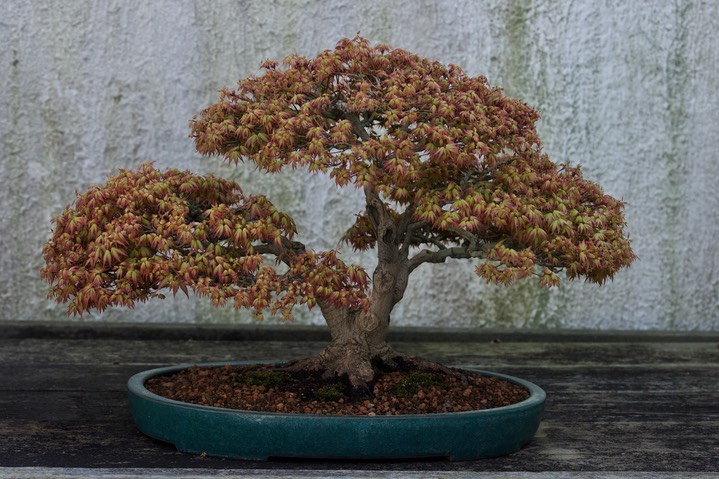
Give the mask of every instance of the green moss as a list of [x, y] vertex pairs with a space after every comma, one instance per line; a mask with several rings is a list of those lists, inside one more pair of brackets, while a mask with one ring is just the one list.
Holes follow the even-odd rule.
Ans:
[[315, 395], [319, 400], [326, 401], [336, 401], [340, 399], [344, 399], [347, 397], [344, 392], [345, 386], [341, 383], [333, 383], [326, 385], [322, 386], [315, 391]]
[[269, 370], [250, 370], [235, 377], [235, 380], [244, 384], [253, 386], [278, 387], [292, 380], [292, 376], [287, 373]]
[[437, 373], [417, 371], [414, 371], [405, 376], [398, 386], [396, 388], [394, 392], [398, 397], [411, 397], [417, 394], [421, 389], [431, 387], [444, 387], [446, 384], [446, 380], [443, 374]]

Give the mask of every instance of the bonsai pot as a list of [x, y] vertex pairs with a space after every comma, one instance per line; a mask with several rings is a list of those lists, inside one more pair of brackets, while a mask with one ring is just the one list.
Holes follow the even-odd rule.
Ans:
[[[172, 374], [192, 365], [180, 365], [150, 370], [136, 374], [128, 382], [130, 407], [137, 427], [148, 436], [171, 443], [183, 452], [249, 460], [267, 460], [274, 458], [358, 459], [445, 458], [452, 460], [470, 460], [505, 455], [519, 450], [531, 440], [539, 425], [546, 398], [545, 392], [533, 383], [502, 374], [465, 368], [516, 383], [528, 389], [530, 396], [524, 401], [505, 407], [464, 412], [396, 415], [388, 416], [346, 416], [263, 412], [227, 409], [186, 403], [164, 398], [149, 391], [144, 385], [148, 378]], [[229, 363], [203, 363], [199, 366], [222, 366]]]

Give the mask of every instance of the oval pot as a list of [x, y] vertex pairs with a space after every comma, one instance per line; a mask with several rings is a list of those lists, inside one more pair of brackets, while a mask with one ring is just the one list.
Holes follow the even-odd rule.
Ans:
[[[159, 396], [144, 388], [144, 382], [151, 377], [171, 374], [192, 365], [179, 365], [150, 370], [136, 374], [128, 382], [130, 406], [136, 426], [148, 436], [174, 444], [178, 450], [183, 452], [249, 460], [267, 460], [273, 458], [357, 459], [446, 458], [453, 460], [472, 460], [509, 454], [520, 449], [532, 439], [539, 425], [546, 398], [545, 392], [535, 384], [511, 376], [469, 368], [464, 368], [508, 380], [526, 387], [531, 396], [524, 401], [506, 407], [455, 413], [440, 413], [382, 416], [346, 416], [261, 412], [219, 408], [180, 402]], [[199, 364], [199, 366], [223, 366], [228, 362]], [[235, 365], [248, 363], [235, 362], [228, 364]]]

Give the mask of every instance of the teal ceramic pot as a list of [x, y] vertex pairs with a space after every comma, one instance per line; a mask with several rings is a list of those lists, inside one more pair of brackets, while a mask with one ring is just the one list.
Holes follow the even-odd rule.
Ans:
[[[130, 407], [137, 426], [145, 435], [174, 444], [181, 452], [251, 460], [266, 460], [274, 458], [358, 459], [445, 458], [452, 460], [470, 460], [505, 455], [519, 450], [531, 440], [539, 426], [546, 398], [545, 392], [534, 384], [511, 376], [472, 369], [487, 375], [499, 377], [524, 386], [530, 391], [530, 397], [521, 403], [499, 408], [466, 412], [384, 416], [341, 416], [260, 412], [218, 408], [174, 401], [152, 393], [143, 386], [149, 377], [171, 374], [191, 365], [179, 365], [141, 372], [133, 376], [128, 383]], [[199, 366], [221, 366], [229, 363], [208, 363]]]

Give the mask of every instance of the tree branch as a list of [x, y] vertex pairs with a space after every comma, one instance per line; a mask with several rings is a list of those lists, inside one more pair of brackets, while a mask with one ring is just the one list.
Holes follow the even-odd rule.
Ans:
[[408, 263], [408, 269], [410, 273], [419, 266], [424, 263], [443, 263], [448, 258], [460, 259], [481, 258], [486, 257], [486, 252], [489, 248], [490, 244], [484, 243], [480, 246], [459, 246], [448, 248], [444, 248], [437, 250], [422, 250], [410, 259]]
[[[351, 123], [354, 132], [359, 136], [362, 141], [368, 141], [371, 137], [363, 125], [357, 113], [349, 111], [345, 102], [340, 98], [332, 100], [332, 105], [334, 108], [331, 118], [335, 119], [343, 118], [347, 120]], [[336, 113], [340, 115], [335, 116]]]
[[408, 255], [414, 233], [418, 229], [424, 226], [426, 222], [411, 222], [412, 216], [416, 208], [415, 204], [410, 204], [402, 215], [400, 226], [404, 239], [400, 251], [401, 255], [406, 258]]
[[256, 245], [253, 245], [254, 252], [258, 254], [271, 254], [276, 256], [281, 261], [288, 266], [291, 266], [291, 257], [297, 254], [301, 254], [305, 252], [306, 248], [304, 244], [300, 242], [290, 240], [282, 236], [282, 246], [278, 247], [273, 243], [269, 243], [269, 242]]

